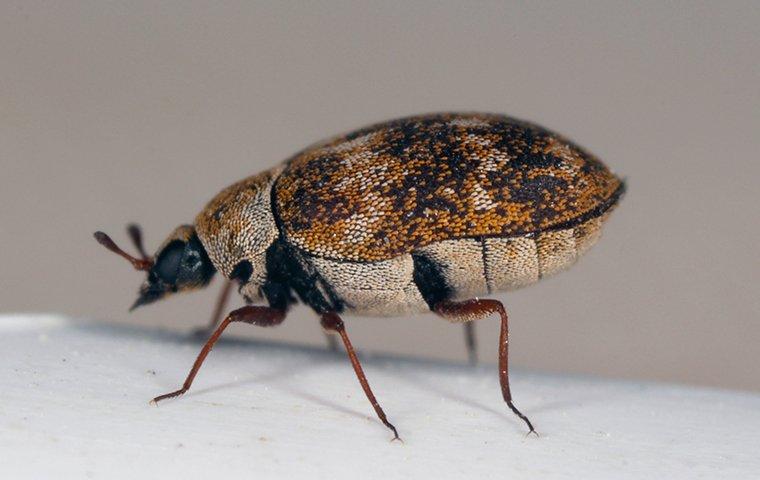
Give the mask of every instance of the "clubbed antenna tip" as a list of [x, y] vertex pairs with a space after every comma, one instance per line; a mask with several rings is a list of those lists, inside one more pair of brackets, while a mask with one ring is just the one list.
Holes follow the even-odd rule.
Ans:
[[100, 231], [94, 233], [95, 240], [109, 250], [121, 256], [130, 262], [136, 270], [147, 271], [153, 266], [153, 260], [147, 255], [143, 246], [141, 230], [136, 224], [130, 224], [127, 228], [128, 234], [142, 258], [137, 258], [127, 253], [117, 246], [113, 240], [106, 234]]

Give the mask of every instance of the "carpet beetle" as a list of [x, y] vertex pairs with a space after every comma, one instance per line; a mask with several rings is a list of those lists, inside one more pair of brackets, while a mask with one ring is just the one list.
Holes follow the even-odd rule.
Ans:
[[[465, 324], [498, 313], [500, 320], [499, 376], [503, 397], [509, 408], [535, 433], [532, 423], [513, 405], [508, 376], [508, 316], [500, 301], [480, 298], [491, 293], [524, 287], [569, 267], [598, 239], [602, 226], [624, 192], [626, 185], [597, 158], [562, 137], [539, 126], [501, 115], [473, 113], [440, 113], [404, 118], [373, 125], [308, 147], [277, 167], [237, 182], [216, 195], [190, 224], [175, 229], [152, 258], [145, 253], [137, 226], [128, 230], [142, 257], [136, 258], [124, 252], [102, 231], [95, 234], [97, 241], [148, 273], [133, 308], [153, 302], [172, 293], [205, 287], [217, 271], [228, 280], [216, 309], [219, 319], [232, 281], [249, 305], [231, 312], [214, 328], [181, 389], [155, 398], [155, 402], [186, 393], [210, 349], [232, 321], [264, 326], [281, 324], [290, 306], [299, 300], [315, 311], [326, 331], [339, 334], [364, 391], [382, 422], [399, 438], [371, 390], [339, 314], [398, 316], [431, 311], [448, 320]], [[469, 346], [474, 350], [472, 330], [468, 329]]]

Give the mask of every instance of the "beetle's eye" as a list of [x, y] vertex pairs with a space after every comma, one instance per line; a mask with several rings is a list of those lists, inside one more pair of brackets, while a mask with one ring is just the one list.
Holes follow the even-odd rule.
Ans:
[[199, 253], [191, 250], [186, 253], [186, 256], [182, 259], [183, 267], [189, 270], [194, 270], [201, 266], [201, 257]]
[[178, 271], [184, 248], [184, 243], [180, 241], [175, 241], [166, 246], [159, 255], [155, 265], [154, 270], [158, 277], [165, 282], [172, 285], [176, 283]]

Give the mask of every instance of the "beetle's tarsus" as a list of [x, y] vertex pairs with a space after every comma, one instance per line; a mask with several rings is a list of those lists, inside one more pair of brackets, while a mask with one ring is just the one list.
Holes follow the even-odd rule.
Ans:
[[535, 434], [538, 438], [538, 434], [530, 421], [527, 416], [526, 416], [516, 408], [512, 401], [508, 401], [506, 402], [511, 411], [516, 415], [525, 422], [529, 429], [528, 433], [525, 435]]
[[382, 423], [389, 429], [394, 433], [394, 438], [391, 439], [391, 442], [398, 440], [402, 443], [404, 443], [403, 441], [398, 434], [397, 430], [394, 425], [387, 421], [387, 419], [381, 419]]
[[404, 443], [403, 441], [398, 434], [397, 430], [394, 425], [387, 421], [387, 419], [381, 419], [382, 423], [389, 429], [393, 432], [394, 436], [390, 441], [392, 442], [394, 441], [398, 441], [402, 443]]
[[150, 403], [156, 405], [161, 401], [168, 399], [177, 397], [187, 392], [188, 389], [184, 388], [183, 387], [182, 389], [169, 393], [158, 396], [151, 400]]

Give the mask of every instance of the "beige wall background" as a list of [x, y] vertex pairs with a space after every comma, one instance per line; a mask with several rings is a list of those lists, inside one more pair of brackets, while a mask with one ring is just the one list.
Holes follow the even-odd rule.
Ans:
[[[501, 296], [511, 313], [513, 364], [533, 369], [684, 382], [760, 390], [760, 296], [758, 292], [758, 188], [760, 140], [760, 8], [756, 2], [215, 2], [45, 2], [3, 0], [0, 7], [0, 311], [59, 312], [113, 322], [189, 330], [207, 320], [218, 286], [127, 314], [142, 276], [94, 243], [91, 232], [101, 228], [125, 244], [124, 223], [139, 221], [152, 250], [175, 225], [191, 220], [209, 198], [227, 184], [275, 164], [314, 140], [383, 119], [420, 112], [459, 109], [503, 112], [545, 124], [588, 147], [629, 180], [629, 194], [611, 220], [600, 243], [570, 271], [525, 290]], [[361, 349], [465, 360], [461, 329], [431, 316], [394, 319], [348, 319], [353, 340]], [[268, 331], [237, 325], [233, 333], [322, 345], [324, 341], [314, 315], [299, 307], [281, 328]], [[479, 323], [480, 356], [487, 362], [496, 361], [497, 320]]]

